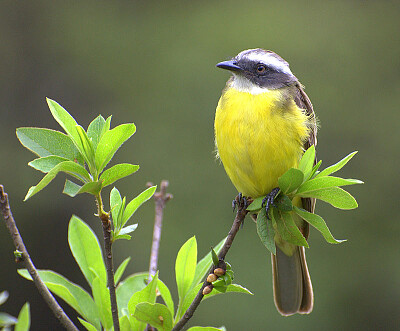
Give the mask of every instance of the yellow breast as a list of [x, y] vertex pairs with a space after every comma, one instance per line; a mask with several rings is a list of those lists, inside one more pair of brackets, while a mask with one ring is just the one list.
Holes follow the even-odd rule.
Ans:
[[309, 134], [307, 117], [301, 109], [296, 106], [294, 100], [288, 98], [288, 93], [283, 90], [273, 90], [263, 93], [254, 95], [247, 92], [241, 92], [233, 88], [227, 88], [221, 97], [216, 110], [215, 121], [215, 141], [219, 156], [229, 177], [237, 190], [245, 195], [254, 198], [268, 194], [277, 184], [278, 178], [290, 168], [296, 166], [303, 152], [303, 144]]

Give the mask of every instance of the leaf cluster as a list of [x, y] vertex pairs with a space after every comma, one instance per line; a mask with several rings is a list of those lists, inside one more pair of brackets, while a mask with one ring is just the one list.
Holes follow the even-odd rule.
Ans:
[[[120, 320], [121, 330], [144, 330], [147, 323], [160, 330], [170, 331], [176, 322], [181, 318], [202, 286], [202, 280], [213, 263], [211, 252], [197, 262], [197, 245], [196, 238], [192, 237], [180, 248], [176, 260], [175, 267], [179, 301], [177, 312], [169, 288], [159, 278], [158, 273], [148, 282], [148, 272], [132, 274], [121, 281], [124, 272], [131, 258], [125, 259], [116, 270], [114, 279], [117, 286], [116, 291]], [[60, 297], [80, 314], [79, 321], [88, 330], [111, 330], [113, 326], [107, 282], [106, 270], [98, 238], [87, 224], [76, 216], [73, 216], [70, 221], [68, 231], [68, 240], [71, 251], [80, 269], [91, 289], [91, 293], [56, 272], [49, 270], [38, 270], [39, 274], [51, 292]], [[224, 292], [252, 293], [238, 284], [229, 284]], [[26, 279], [31, 280], [29, 273], [21, 269], [17, 272]], [[190, 331], [201, 330], [222, 330], [209, 327], [205, 328], [193, 327]], [[220, 251], [225, 241], [224, 238], [215, 248], [216, 253]], [[211, 297], [221, 292], [214, 291], [204, 298]], [[163, 303], [156, 303], [158, 295], [162, 297]]]
[[302, 219], [318, 230], [323, 236], [328, 243], [336, 244], [345, 241], [335, 239], [321, 216], [311, 213], [300, 207], [301, 198], [309, 198], [318, 199], [326, 202], [337, 208], [347, 210], [357, 208], [358, 204], [353, 196], [340, 187], [348, 185], [362, 184], [362, 181], [355, 179], [347, 179], [331, 176], [349, 162], [356, 152], [351, 153], [335, 164], [330, 166], [323, 170], [319, 171], [322, 161], [314, 165], [315, 155], [315, 147], [311, 146], [303, 155], [297, 168], [291, 168], [278, 179], [278, 183], [280, 190], [275, 199], [272, 207], [267, 216], [264, 206], [262, 205], [263, 197], [256, 198], [248, 208], [250, 212], [257, 213], [257, 232], [262, 242], [271, 253], [276, 254], [276, 248], [275, 243], [277, 235], [286, 242], [299, 246], [309, 247], [306, 239], [303, 235], [298, 226], [298, 220]]
[[31, 167], [46, 174], [37, 185], [31, 187], [26, 195], [25, 201], [43, 189], [55, 178], [58, 173], [63, 172], [72, 177], [76, 181], [66, 180], [63, 193], [72, 197], [82, 193], [89, 193], [96, 196], [100, 193], [101, 189], [112, 184], [121, 178], [131, 175], [139, 169], [138, 165], [124, 163], [115, 165], [108, 169], [104, 170], [122, 144], [135, 133], [137, 127], [132, 123], [122, 124], [110, 130], [111, 116], [105, 119], [100, 115], [91, 122], [86, 131], [76, 121], [63, 107], [51, 99], [47, 99], [47, 103], [54, 118], [64, 130], [65, 133], [44, 128], [23, 127], [17, 129], [17, 136], [22, 145], [40, 157], [28, 163]]

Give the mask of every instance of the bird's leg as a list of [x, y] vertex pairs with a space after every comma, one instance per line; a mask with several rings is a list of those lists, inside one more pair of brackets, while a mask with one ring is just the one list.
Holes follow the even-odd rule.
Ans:
[[281, 188], [277, 187], [273, 189], [272, 190], [269, 194], [268, 193], [265, 197], [262, 202], [262, 206], [263, 208], [265, 204], [266, 216], [267, 214], [267, 219], [271, 219], [269, 217], [269, 212], [271, 205], [274, 205], [274, 200], [276, 197], [276, 196], [280, 190], [280, 189]]
[[243, 194], [239, 192], [239, 193], [236, 197], [232, 202], [232, 207], [234, 212], [237, 206], [238, 207], [242, 207], [242, 206], [247, 208], [251, 203], [253, 200], [252, 198], [243, 196]]

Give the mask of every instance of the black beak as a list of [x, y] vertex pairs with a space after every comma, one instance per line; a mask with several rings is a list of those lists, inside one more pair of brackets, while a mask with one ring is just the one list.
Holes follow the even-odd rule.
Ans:
[[238, 66], [236, 61], [232, 60], [228, 60], [230, 61], [224, 61], [217, 64], [216, 67], [229, 70], [232, 71], [242, 71], [242, 68]]

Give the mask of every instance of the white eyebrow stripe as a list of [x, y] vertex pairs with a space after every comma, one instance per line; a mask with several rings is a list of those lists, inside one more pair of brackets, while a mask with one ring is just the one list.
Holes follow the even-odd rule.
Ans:
[[270, 54], [266, 53], [253, 52], [249, 52], [243, 56], [251, 61], [260, 62], [264, 63], [264, 64], [273, 68], [279, 71], [289, 75], [293, 75], [288, 65], [285, 63], [281, 61], [274, 56]]

